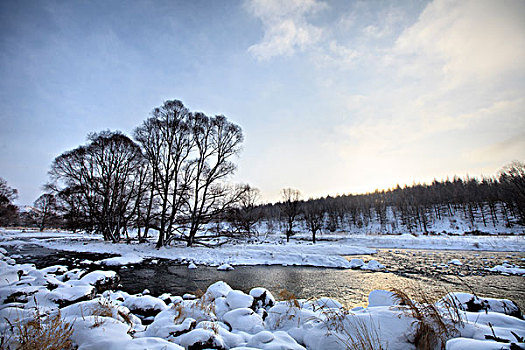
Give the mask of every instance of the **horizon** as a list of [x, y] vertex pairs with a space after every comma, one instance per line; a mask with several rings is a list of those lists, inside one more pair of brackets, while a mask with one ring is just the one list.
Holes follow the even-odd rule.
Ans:
[[297, 188], [304, 198], [370, 193], [416, 183], [430, 183], [435, 179], [495, 176], [501, 168], [515, 160], [525, 160], [525, 18], [525, 1], [464, 1], [460, 2], [407, 0], [382, 2], [297, 0], [282, 3], [278, 1], [241, 0], [209, 2], [159, 1], [153, 6], [144, 2], [64, 2], [24, 1], [0, 3], [1, 86], [0, 175], [18, 194], [17, 205], [30, 205], [41, 195], [53, 158], [86, 142], [87, 133], [117, 129], [130, 136], [155, 107], [170, 99], [180, 99], [190, 110], [224, 116], [242, 128], [245, 139], [232, 182], [247, 183], [260, 189], [265, 203], [280, 201], [281, 188]]

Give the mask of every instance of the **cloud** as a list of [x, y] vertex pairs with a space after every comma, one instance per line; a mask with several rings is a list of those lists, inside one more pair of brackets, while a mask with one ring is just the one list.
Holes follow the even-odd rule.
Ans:
[[523, 115], [525, 108], [525, 21], [525, 2], [516, 1], [468, 0], [461, 1], [435, 0], [416, 8], [394, 5], [384, 8], [375, 2], [358, 2], [347, 5], [330, 3], [330, 11], [324, 11], [313, 23], [311, 17], [323, 9], [315, 6], [316, 2], [294, 2], [285, 8], [274, 2], [249, 2], [250, 12], [263, 22], [264, 40], [250, 47], [250, 52], [261, 61], [280, 55], [291, 55], [301, 50], [304, 54], [296, 60], [307, 59], [313, 68], [305, 72], [303, 78], [323, 106], [322, 113], [316, 116], [329, 131], [324, 136], [308, 136], [310, 148], [320, 148], [320, 139], [324, 141], [323, 152], [332, 158], [321, 167], [305, 170], [304, 165], [313, 153], [302, 149], [301, 155], [283, 162], [288, 169], [310, 174], [310, 189], [317, 183], [332, 184], [331, 192], [365, 191], [417, 181], [429, 181], [455, 174], [494, 174], [504, 163], [525, 157], [522, 138], [525, 122]]
[[[456, 173], [491, 174], [504, 164], [514, 159], [521, 159], [525, 156], [522, 139], [525, 122], [523, 115], [525, 108], [525, 21], [525, 1], [461, 1], [435, 0], [427, 5], [413, 24], [405, 29], [375, 60], [367, 61], [370, 68], [364, 78], [369, 82], [365, 88], [351, 90], [343, 99], [347, 114], [353, 116], [341, 122], [335, 129], [339, 132], [338, 140], [344, 140], [332, 148], [338, 149], [343, 169], [350, 173], [355, 169], [363, 169], [361, 176], [348, 179], [357, 187], [366, 188], [365, 182], [373, 181], [377, 186], [389, 185], [383, 174], [377, 175], [377, 168], [387, 170], [391, 185], [396, 181], [407, 183], [411, 179], [424, 180]], [[362, 56], [368, 58], [365, 51]]]
[[261, 20], [264, 28], [264, 36], [261, 42], [249, 47], [248, 51], [259, 60], [266, 60], [276, 56], [282, 55], [287, 56], [292, 55], [297, 50], [303, 50], [319, 41], [323, 33], [322, 29], [309, 23], [307, 17], [315, 14], [326, 7], [325, 3], [314, 0], [290, 0], [286, 1], [274, 0], [250, 0], [245, 3], [245, 7], [249, 13]]
[[[516, 72], [523, 72], [525, 57], [525, 2], [518, 0], [503, 1], [479, 0], [452, 1], [448, 0], [438, 0], [429, 4], [420, 16], [418, 21], [399, 37], [394, 48], [394, 53], [402, 57], [413, 58], [406, 63], [414, 63], [418, 69], [415, 74], [428, 73], [429, 68], [438, 68], [452, 88], [469, 81], [484, 83], [508, 77]], [[431, 67], [427, 64], [422, 64], [418, 62], [430, 62], [439, 63]]]

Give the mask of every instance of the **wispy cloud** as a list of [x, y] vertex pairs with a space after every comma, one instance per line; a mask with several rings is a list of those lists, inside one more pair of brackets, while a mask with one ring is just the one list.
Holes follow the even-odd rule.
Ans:
[[435, 66], [453, 87], [467, 82], [486, 83], [523, 71], [525, 59], [525, 1], [499, 1], [481, 0], [459, 1], [438, 0], [429, 4], [420, 16], [418, 22], [406, 30], [398, 39], [394, 48], [394, 54], [406, 58], [406, 63], [416, 65], [418, 70], [412, 71], [418, 74], [428, 74], [431, 68], [426, 62], [438, 62], [439, 64]]
[[276, 56], [284, 55], [285, 56], [291, 55], [298, 50], [303, 50], [319, 41], [323, 33], [322, 29], [310, 23], [307, 18], [312, 15], [327, 7], [325, 3], [314, 0], [291, 0], [287, 1], [275, 0], [248, 0], [245, 4], [246, 9], [254, 16], [261, 20], [264, 28], [264, 36], [261, 42], [249, 47], [249, 52], [260, 60], [266, 60]]

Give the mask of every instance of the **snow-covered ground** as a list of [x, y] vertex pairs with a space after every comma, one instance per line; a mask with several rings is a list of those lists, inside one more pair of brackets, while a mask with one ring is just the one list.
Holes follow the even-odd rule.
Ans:
[[[356, 268], [357, 261], [351, 262], [344, 256], [370, 254], [375, 253], [375, 248], [390, 248], [462, 250], [507, 251], [525, 252], [525, 236], [518, 235], [508, 236], [460, 236], [438, 235], [429, 236], [399, 235], [364, 235], [325, 234], [317, 237], [322, 240], [315, 244], [311, 243], [309, 234], [297, 234], [287, 244], [281, 235], [266, 235], [251, 243], [238, 241], [213, 248], [197, 247], [187, 247], [183, 244], [156, 249], [153, 238], [149, 243], [140, 244], [112, 243], [103, 241], [100, 235], [60, 232], [24, 232], [12, 230], [0, 230], [0, 245], [11, 245], [35, 244], [48, 248], [70, 251], [113, 254], [121, 256], [100, 261], [101, 265], [122, 265], [141, 262], [145, 258], [159, 258], [176, 260], [184, 264], [215, 266], [228, 265], [232, 266], [245, 265], [313, 266], [339, 268]], [[371, 269], [377, 269], [378, 265], [373, 265]], [[369, 266], [361, 265], [365, 270]]]
[[80, 350], [89, 349], [174, 349], [205, 348], [238, 350], [261, 349], [309, 349], [314, 350], [354, 348], [354, 344], [365, 344], [384, 349], [416, 349], [415, 343], [434, 340], [433, 348], [440, 349], [440, 342], [446, 342], [446, 349], [510, 349], [525, 345], [525, 323], [517, 306], [511, 300], [479, 298], [469, 293], [450, 293], [434, 304], [412, 303], [407, 299], [401, 304], [402, 298], [384, 290], [370, 292], [368, 306], [346, 311], [337, 300], [326, 298], [303, 300], [281, 293], [282, 301], [277, 301], [269, 290], [261, 287], [253, 288], [247, 293], [237, 290], [220, 281], [210, 285], [202, 296], [149, 295], [147, 291], [136, 295], [112, 289], [118, 281], [118, 276], [113, 271], [86, 271], [58, 266], [37, 269], [31, 264], [20, 265], [0, 247], [0, 332], [3, 346], [16, 348], [22, 338], [22, 333], [30, 335], [24, 341], [44, 344], [49, 340], [47, 334], [63, 342], [69, 341]]

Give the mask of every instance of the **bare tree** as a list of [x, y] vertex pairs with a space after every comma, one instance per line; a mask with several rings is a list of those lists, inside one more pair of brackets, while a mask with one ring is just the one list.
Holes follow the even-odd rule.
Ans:
[[303, 210], [304, 218], [306, 225], [308, 229], [312, 234], [312, 240], [315, 245], [316, 242], [316, 233], [320, 231], [323, 225], [324, 218], [325, 214], [325, 210], [323, 206], [319, 200], [315, 200], [311, 199], [303, 205]]
[[194, 143], [188, 121], [190, 114], [189, 110], [179, 100], [167, 101], [161, 106], [153, 110], [152, 117], [148, 119], [139, 127], [134, 130], [134, 138], [141, 144], [145, 156], [151, 168], [151, 196], [146, 215], [150, 217], [153, 206], [154, 196], [159, 198], [159, 211], [157, 215], [159, 224], [157, 228], [159, 232], [157, 248], [165, 245], [167, 241], [176, 229], [176, 221], [181, 215], [181, 209], [187, 195], [188, 189], [187, 184], [188, 180], [184, 176], [184, 167], [190, 155]]
[[285, 217], [287, 226], [286, 230], [286, 234], [287, 242], [289, 242], [289, 238], [293, 235], [293, 231], [294, 225], [299, 216], [301, 212], [300, 200], [301, 194], [299, 190], [290, 188], [285, 188], [281, 190], [281, 196], [283, 200], [280, 207], [282, 213]]
[[243, 140], [241, 128], [230, 122], [223, 116], [208, 117], [202, 113], [191, 113], [179, 100], [165, 102], [162, 106], [154, 110], [151, 117], [135, 130], [134, 137], [140, 143], [151, 168], [151, 189], [150, 206], [152, 206], [154, 198], [158, 198], [158, 212], [157, 212], [159, 236], [157, 247], [169, 244], [173, 239], [184, 239], [190, 247], [194, 244], [197, 233], [207, 224], [229, 210], [239, 199], [243, 192], [241, 187], [231, 187], [224, 181], [235, 171], [236, 167], [232, 160], [240, 151], [240, 146]]
[[0, 177], [0, 225], [3, 226], [12, 225], [16, 223], [18, 219], [18, 207], [11, 202], [18, 197], [18, 191], [15, 189], [8, 186], [6, 180]]
[[88, 213], [85, 209], [82, 192], [77, 185], [70, 187], [65, 187], [58, 192], [55, 197], [57, 201], [57, 210], [63, 225], [63, 227], [74, 232], [81, 230], [88, 230], [94, 227], [91, 221]]
[[57, 209], [57, 203], [56, 199], [54, 195], [49, 193], [44, 193], [34, 202], [34, 206], [37, 210], [36, 214], [36, 218], [40, 231], [43, 231], [47, 225], [55, 219], [57, 215], [56, 211]]
[[140, 191], [139, 187], [140, 181], [138, 175], [143, 163], [143, 158], [139, 147], [126, 136], [119, 132], [104, 131], [100, 133], [93, 133], [88, 136], [89, 143], [67, 152], [55, 158], [50, 171], [51, 183], [47, 186], [59, 194], [65, 188], [75, 188], [82, 210], [87, 212], [96, 231], [103, 234], [105, 240], [119, 241], [121, 233], [127, 229], [134, 201]]
[[263, 215], [262, 209], [258, 204], [261, 197], [261, 194], [259, 189], [247, 185], [243, 185], [244, 189], [242, 196], [239, 198], [239, 202], [237, 206], [231, 210], [229, 218], [233, 225], [238, 231], [249, 235], [254, 232], [254, 227], [261, 219]]
[[525, 162], [514, 161], [503, 168], [500, 172], [499, 180], [503, 188], [503, 196], [507, 203], [515, 209], [519, 217], [519, 221], [523, 224], [525, 224]]
[[201, 113], [194, 113], [191, 118], [191, 127], [194, 144], [193, 155], [195, 156], [187, 165], [185, 169], [186, 178], [189, 182], [189, 196], [185, 206], [189, 220], [189, 229], [186, 237], [188, 246], [192, 245], [199, 230], [213, 219], [223, 214], [239, 201], [245, 190], [241, 187], [231, 187], [224, 182], [236, 169], [236, 165], [230, 160], [240, 152], [243, 136], [241, 128], [237, 125], [230, 122], [223, 116], [208, 117]]

